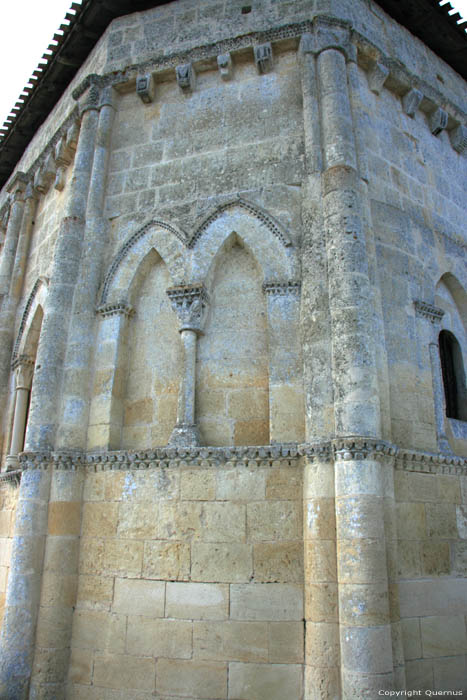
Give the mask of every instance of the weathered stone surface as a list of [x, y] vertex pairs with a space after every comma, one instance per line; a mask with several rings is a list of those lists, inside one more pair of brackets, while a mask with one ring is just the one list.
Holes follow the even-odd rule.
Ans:
[[[115, 17], [27, 148], [0, 199], [0, 389], [2, 466], [22, 464], [21, 486], [7, 473], [0, 480], [0, 622], [5, 611], [0, 658], [0, 697], [19, 699], [71, 697], [80, 700], [218, 700], [366, 698], [403, 686], [404, 661], [407, 689], [445, 689], [464, 683], [467, 553], [466, 398], [461, 358], [465, 355], [465, 85], [460, 76], [372, 2], [285, 0], [247, 4], [186, 0]], [[449, 390], [441, 330], [457, 338], [453, 361], [458, 406], [449, 406]]]
[[166, 600], [166, 616], [185, 619], [226, 619], [228, 615], [228, 586], [224, 584], [202, 583], [167, 583]]
[[124, 614], [145, 615], [151, 617], [164, 617], [165, 583], [154, 581], [147, 581], [135, 579], [131, 579], [115, 578], [115, 584], [114, 597], [112, 607], [113, 611]]

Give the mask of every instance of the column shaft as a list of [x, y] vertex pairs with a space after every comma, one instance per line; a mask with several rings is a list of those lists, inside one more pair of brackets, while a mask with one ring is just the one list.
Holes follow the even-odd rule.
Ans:
[[305, 700], [340, 700], [340, 657], [336, 547], [334, 484], [334, 466], [331, 459], [305, 456], [304, 475], [304, 525], [305, 619], [306, 630], [305, 647]]
[[6, 700], [26, 700], [29, 696], [29, 684], [34, 654], [35, 635], [41, 588], [42, 569], [47, 528], [47, 516], [50, 487], [51, 471], [46, 463], [41, 463], [41, 468], [27, 469], [22, 474], [11, 557], [11, 566], [8, 581], [4, 619], [0, 641], [0, 697]]
[[76, 286], [73, 297], [73, 306], [63, 376], [63, 408], [60, 429], [57, 436], [57, 447], [78, 448], [85, 448], [89, 417], [91, 382], [93, 366], [92, 359], [95, 351], [94, 332], [96, 320], [95, 308], [105, 250], [108, 238], [108, 225], [103, 216], [111, 133], [115, 109], [111, 104], [104, 104], [100, 110], [97, 128], [93, 163], [87, 202], [83, 252], [79, 274], [80, 283]]
[[325, 48], [317, 58], [324, 168], [323, 179], [323, 204], [329, 281], [335, 428], [336, 435], [345, 437], [335, 463], [336, 522], [342, 698], [373, 697], [378, 690], [393, 687], [393, 663], [389, 606], [385, 531], [383, 513], [383, 476], [380, 463], [365, 452], [361, 454], [350, 436], [377, 438], [381, 435], [379, 389], [374, 336], [374, 304], [369, 276], [368, 235], [365, 223], [365, 195], [357, 171], [357, 158], [345, 55], [334, 48]]
[[8, 223], [0, 268], [0, 294], [7, 295], [10, 285], [11, 277], [14, 265], [18, 241], [24, 209], [24, 201], [20, 190], [16, 190], [14, 200], [11, 206], [10, 215]]
[[26, 442], [27, 450], [49, 449], [54, 446], [57, 421], [58, 400], [67, 338], [67, 333], [74, 289], [77, 280], [81, 257], [87, 198], [94, 154], [95, 138], [98, 116], [95, 108], [84, 111], [71, 181], [66, 215], [62, 221], [54, 253], [51, 280], [38, 348], [34, 384], [32, 392]]
[[184, 353], [184, 370], [181, 383], [179, 396], [177, 420], [178, 424], [183, 424], [194, 425], [195, 419], [195, 379], [196, 357], [197, 333], [193, 330], [181, 330], [181, 337]]
[[16, 392], [14, 418], [10, 451], [9, 449], [10, 455], [17, 456], [23, 447], [26, 422], [26, 418], [29, 394], [29, 389], [22, 387], [17, 387]]
[[77, 597], [79, 564], [79, 540], [81, 521], [82, 493], [84, 472], [70, 462], [64, 464], [57, 462], [52, 473], [50, 499], [48, 513], [48, 531], [45, 550], [41, 596], [37, 624], [35, 650], [31, 682], [30, 697], [64, 699], [69, 663], [73, 612]]
[[[331, 335], [327, 274], [326, 243], [323, 233], [321, 186], [322, 157], [316, 64], [316, 58], [312, 52], [313, 36], [305, 34], [302, 38], [299, 52], [301, 73], [306, 166], [306, 176], [303, 185], [302, 219], [303, 223], [301, 317], [300, 323], [303, 354], [303, 379], [306, 405], [305, 430], [307, 442], [328, 440], [334, 432], [333, 417], [333, 391], [330, 335]], [[334, 466], [329, 454], [323, 458], [304, 456], [304, 551], [305, 653], [304, 700], [338, 700], [340, 696], [340, 655], [335, 520]]]

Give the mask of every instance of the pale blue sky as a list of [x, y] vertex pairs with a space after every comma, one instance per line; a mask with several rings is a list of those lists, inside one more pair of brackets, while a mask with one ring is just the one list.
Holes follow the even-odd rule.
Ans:
[[[52, 41], [53, 34], [57, 32], [59, 25], [65, 23], [64, 18], [71, 4], [71, 0], [47, 0], [43, 2], [36, 0], [13, 0], [13, 2], [4, 2], [2, 9], [2, 21], [0, 25], [0, 64], [2, 68], [0, 98], [0, 125], [3, 123], [38, 64], [47, 47]], [[467, 17], [467, 0], [451, 0], [451, 4], [458, 10], [463, 17]], [[75, 0], [79, 5], [82, 0]]]

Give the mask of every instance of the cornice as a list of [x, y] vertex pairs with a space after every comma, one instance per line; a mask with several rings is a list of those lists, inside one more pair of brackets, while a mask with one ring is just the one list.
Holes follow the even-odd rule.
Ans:
[[170, 467], [195, 466], [221, 467], [227, 465], [256, 467], [301, 466], [303, 457], [310, 463], [374, 460], [380, 461], [383, 465], [406, 471], [436, 474], [467, 475], [467, 459], [459, 456], [433, 453], [399, 447], [389, 442], [369, 437], [357, 437], [352, 436], [314, 443], [282, 443], [259, 446], [238, 446], [218, 447], [210, 446], [190, 447], [168, 446], [142, 450], [127, 450], [100, 452], [61, 451], [51, 452], [25, 452], [18, 455], [22, 470], [47, 469], [52, 466], [56, 469], [73, 471], [84, 468], [91, 471], [116, 470], [145, 470]]
[[[289, 50], [293, 41], [298, 49], [301, 36], [309, 34], [318, 34], [325, 27], [334, 27], [342, 31], [349, 39], [343, 49], [353, 47], [353, 52], [345, 51], [349, 61], [357, 59], [370, 78], [375, 66], [379, 66], [385, 73], [384, 87], [394, 92], [402, 97], [415, 88], [423, 94], [423, 110], [430, 115], [441, 108], [447, 114], [453, 150], [458, 150], [460, 141], [464, 144], [465, 139], [453, 138], [453, 132], [466, 127], [467, 114], [438, 89], [412, 73], [398, 60], [384, 53], [366, 37], [351, 27], [349, 23], [331, 16], [319, 15], [310, 20], [286, 24], [262, 31], [258, 31], [198, 46], [192, 49], [154, 57], [116, 71], [110, 71], [103, 75], [88, 74], [73, 91], [73, 98], [78, 101], [88, 89], [102, 89], [111, 86], [118, 91], [126, 84], [137, 81], [138, 76], [153, 74], [155, 87], [157, 91], [157, 73], [161, 71], [166, 77], [166, 71], [172, 68], [175, 81], [177, 66], [190, 63], [197, 70], [218, 70], [217, 57], [228, 53], [232, 56], [251, 48], [253, 61], [255, 47], [271, 42], [273, 54], [283, 43]], [[41, 168], [77, 117], [80, 108], [76, 107], [57, 130], [26, 174], [29, 179]], [[196, 237], [188, 242], [189, 247], [194, 244]], [[3, 145], [0, 141], [0, 156]], [[286, 238], [284, 245], [290, 244]], [[279, 239], [283, 232], [278, 232]]]

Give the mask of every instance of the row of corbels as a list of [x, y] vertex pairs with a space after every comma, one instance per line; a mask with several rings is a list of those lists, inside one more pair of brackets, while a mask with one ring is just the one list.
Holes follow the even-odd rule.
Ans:
[[[259, 74], [264, 74], [270, 72], [273, 67], [273, 59], [272, 46], [270, 41], [253, 47], [255, 64]], [[194, 90], [196, 79], [196, 72], [193, 63], [184, 63], [175, 67], [175, 75], [177, 83], [182, 91], [187, 92]], [[155, 97], [155, 86], [153, 74], [147, 73], [138, 76], [136, 80], [136, 92], [143, 102], [147, 104], [152, 103]], [[229, 81], [233, 78], [234, 72], [234, 66], [231, 53], [229, 52], [217, 56], [217, 65], [222, 80]]]
[[[383, 88], [390, 74], [390, 69], [384, 63], [375, 61], [367, 73], [368, 84], [370, 89], [374, 94], [379, 95]], [[434, 136], [438, 136], [442, 131], [447, 129], [449, 118], [448, 112], [440, 106], [435, 106], [435, 109], [428, 115], [427, 120], [428, 126], [431, 132]], [[422, 102], [424, 95], [422, 91], [414, 87], [410, 87], [401, 99], [403, 111], [410, 117], [414, 117]], [[460, 154], [467, 152], [467, 126], [459, 124], [448, 131], [452, 147]]]
[[[79, 131], [79, 121], [74, 121], [41, 161], [40, 165], [36, 167], [34, 174], [30, 179], [26, 187], [24, 196], [27, 198], [35, 196], [38, 194], [46, 194], [49, 190], [53, 183], [54, 189], [61, 191], [65, 188], [66, 171], [73, 159], [77, 146]], [[7, 201], [5, 205], [0, 212], [0, 234], [4, 234], [8, 224], [9, 212], [12, 199], [13, 193]]]
[[53, 183], [54, 190], [62, 191], [65, 186], [65, 174], [68, 167], [72, 162], [77, 145], [79, 133], [79, 124], [76, 120], [61, 137], [56, 144], [53, 150], [48, 153], [41, 167], [36, 170], [33, 182], [35, 191], [41, 194], [46, 194]]

